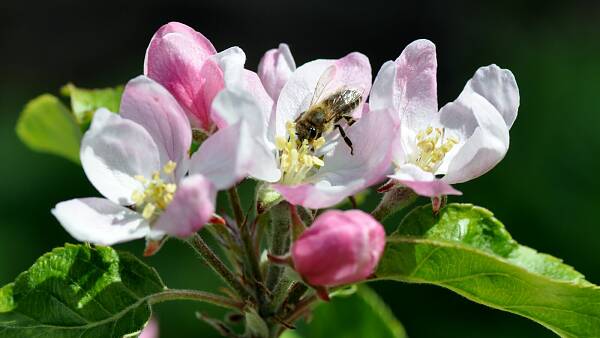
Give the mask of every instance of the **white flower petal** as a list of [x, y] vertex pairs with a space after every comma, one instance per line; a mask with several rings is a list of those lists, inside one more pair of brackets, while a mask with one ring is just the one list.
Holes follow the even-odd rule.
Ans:
[[467, 84], [472, 90], [488, 100], [500, 113], [504, 119], [507, 126], [510, 129], [517, 116], [520, 98], [517, 83], [511, 71], [507, 69], [502, 69], [493, 63], [492, 65], [479, 68], [471, 80]]
[[375, 110], [390, 108], [398, 109], [398, 105], [396, 102], [396, 92], [399, 90], [396, 87], [397, 67], [396, 63], [392, 61], [387, 61], [381, 67], [374, 81], [370, 95], [369, 104], [370, 109]]
[[299, 67], [292, 75], [282, 89], [276, 105], [275, 126], [275, 135], [286, 135], [286, 130], [285, 125], [287, 121], [293, 121], [304, 111], [309, 107], [315, 91], [315, 87], [321, 76], [329, 66], [333, 64], [335, 60], [316, 60], [307, 63]]
[[218, 190], [228, 189], [246, 176], [249, 170], [249, 160], [251, 152], [250, 146], [241, 142], [251, 137], [247, 125], [242, 119], [236, 123], [221, 129], [204, 141], [200, 147], [193, 155], [191, 159], [190, 174], [200, 174], [209, 179], [215, 186]]
[[148, 223], [137, 213], [129, 209], [102, 198], [82, 198], [62, 202], [57, 204], [52, 213], [71, 236], [80, 241], [93, 243], [100, 245], [112, 245], [118, 243], [145, 237], [150, 231]]
[[[266, 111], [258, 105], [251, 94], [247, 91], [224, 89], [215, 99], [213, 103], [213, 110], [222, 120], [227, 127], [221, 129], [234, 128], [230, 131], [222, 133], [218, 138], [227, 139], [218, 142], [214, 140], [202, 147], [215, 147], [214, 152], [222, 152], [220, 143], [228, 145], [229, 153], [240, 155], [235, 161], [221, 160], [223, 166], [234, 166], [238, 169], [231, 168], [235, 174], [236, 180], [249, 175], [255, 178], [269, 182], [276, 182], [281, 176], [276, 159], [274, 145], [267, 135], [268, 116]], [[206, 174], [205, 169], [200, 169], [199, 163], [209, 161], [217, 155], [207, 155], [208, 149], [202, 149], [201, 155], [195, 155], [196, 170]], [[238, 127], [232, 126], [237, 123]], [[236, 147], [241, 149], [232, 149]], [[201, 156], [202, 160], [198, 160]]]
[[446, 135], [455, 137], [460, 141], [444, 159], [444, 164], [437, 173], [446, 175], [443, 180], [451, 184], [464, 182], [480, 176], [493, 168], [505, 155], [509, 146], [509, 130], [502, 116], [494, 106], [486, 99], [472, 90], [471, 86], [467, 85], [463, 91], [455, 101], [448, 104], [440, 110], [439, 119], [440, 124], [445, 128]]
[[231, 47], [211, 57], [219, 66], [223, 73], [225, 86], [232, 88], [236, 86], [243, 86], [244, 72], [244, 65], [246, 60], [246, 56], [242, 49], [238, 47]]
[[309, 107], [316, 91], [319, 91], [318, 102], [341, 88], [348, 88], [360, 91], [362, 95], [362, 101], [354, 113], [360, 116], [363, 104], [369, 93], [371, 85], [371, 70], [368, 58], [362, 54], [355, 52], [336, 60], [317, 60], [309, 62], [299, 67], [291, 76], [280, 93], [276, 108], [275, 125], [275, 135], [286, 135], [285, 123], [289, 121], [293, 121]]
[[437, 65], [435, 44], [428, 40], [421, 39], [413, 42], [406, 47], [401, 54], [393, 63], [387, 62], [382, 68], [376, 78], [370, 101], [371, 109], [394, 108], [398, 112], [402, 124], [406, 127], [417, 132], [427, 127], [437, 112], [437, 82], [436, 77]]
[[82, 140], [80, 156], [83, 168], [89, 180], [100, 193], [112, 201], [122, 205], [128, 205], [133, 204], [131, 197], [134, 191], [141, 189], [141, 184], [133, 177], [139, 175], [150, 177], [152, 173], [160, 169], [159, 154], [157, 147], [150, 134], [140, 125], [130, 120], [124, 118], [105, 109], [99, 109], [95, 114], [90, 128], [85, 134]]
[[354, 154], [350, 154], [350, 148], [342, 139], [338, 140], [336, 147], [332, 154], [324, 158], [325, 164], [312, 179], [317, 181], [324, 180], [329, 182], [333, 185], [345, 185], [356, 180], [364, 180], [365, 187], [375, 183], [384, 177], [391, 165], [391, 145], [397, 133], [397, 126], [393, 119], [391, 110], [381, 110], [366, 112], [361, 119], [347, 129], [347, 136], [353, 142]]

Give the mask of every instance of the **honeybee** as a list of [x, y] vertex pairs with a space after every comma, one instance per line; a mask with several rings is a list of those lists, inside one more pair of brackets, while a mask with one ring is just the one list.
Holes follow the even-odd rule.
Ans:
[[300, 114], [295, 120], [296, 126], [296, 135], [300, 141], [307, 140], [311, 142], [319, 138], [324, 134], [337, 128], [345, 143], [350, 147], [351, 153], [353, 156], [353, 149], [352, 142], [346, 134], [343, 128], [339, 123], [343, 118], [349, 127], [355, 122], [352, 113], [360, 104], [362, 100], [362, 91], [342, 87], [326, 97], [322, 100], [319, 99], [332, 76], [327, 70], [321, 77], [318, 82], [312, 99], [308, 109]]

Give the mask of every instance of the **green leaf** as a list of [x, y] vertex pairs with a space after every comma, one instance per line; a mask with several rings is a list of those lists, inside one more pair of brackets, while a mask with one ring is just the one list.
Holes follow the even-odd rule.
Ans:
[[404, 338], [406, 334], [403, 327], [376, 293], [364, 285], [360, 285], [355, 293], [348, 295], [341, 293], [337, 297], [333, 297], [329, 303], [319, 303], [313, 313], [312, 320], [307, 324], [301, 323], [295, 331], [288, 330], [284, 333], [283, 338], [298, 338], [302, 337], [319, 338], [328, 338], [332, 337], [341, 338], [369, 337], [386, 338]]
[[71, 101], [71, 108], [75, 117], [80, 125], [84, 125], [90, 122], [94, 112], [100, 108], [106, 108], [112, 112], [118, 112], [122, 94], [124, 89], [123, 85], [111, 88], [93, 89], [87, 89], [79, 88], [72, 84], [67, 84], [61, 88], [61, 93], [65, 96], [69, 96]]
[[434, 216], [430, 206], [420, 207], [408, 214], [399, 226], [397, 231], [389, 237], [385, 252], [376, 274], [379, 279], [391, 279], [408, 282], [435, 284], [452, 290], [473, 301], [498, 309], [518, 314], [538, 322], [563, 337], [600, 337], [600, 288], [586, 281], [582, 275], [555, 257], [539, 253], [514, 241], [501, 223], [486, 209], [465, 204], [452, 204], [441, 210], [438, 216]]
[[79, 127], [69, 110], [55, 97], [49, 94], [44, 94], [30, 101], [23, 110], [17, 123], [16, 131], [20, 139], [29, 147], [34, 150], [59, 155], [67, 158], [79, 164], [79, 157], [80, 143], [82, 135]]
[[63, 248], [58, 248], [38, 259], [30, 269], [18, 276], [14, 283], [0, 289], [0, 310], [11, 310], [0, 314], [0, 337], [119, 337], [141, 330], [150, 317], [151, 311], [149, 300], [151, 296], [164, 290], [165, 286], [155, 271], [130, 254], [116, 251], [109, 247], [100, 247], [92, 248], [86, 245], [67, 245]]

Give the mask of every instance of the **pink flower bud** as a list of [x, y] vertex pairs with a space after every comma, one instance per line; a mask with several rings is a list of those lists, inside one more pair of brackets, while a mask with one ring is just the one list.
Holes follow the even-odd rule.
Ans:
[[146, 326], [142, 331], [138, 337], [139, 338], [158, 338], [159, 336], [159, 329], [158, 322], [156, 318], [152, 317]]
[[291, 250], [292, 258], [296, 271], [309, 283], [314, 286], [334, 286], [356, 282], [364, 279], [373, 273], [383, 252], [385, 244], [385, 231], [382, 225], [370, 215], [360, 210], [341, 211], [337, 210], [331, 210], [320, 215], [308, 229], [293, 244]]

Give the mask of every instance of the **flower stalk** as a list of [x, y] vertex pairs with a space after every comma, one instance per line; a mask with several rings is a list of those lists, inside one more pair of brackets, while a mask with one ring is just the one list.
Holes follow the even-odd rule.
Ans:
[[[271, 208], [271, 228], [269, 253], [272, 255], [281, 256], [287, 253], [289, 249], [290, 235], [290, 223], [289, 204], [285, 202], [282, 202]], [[270, 263], [267, 270], [266, 285], [269, 290], [275, 290], [276, 285], [279, 283], [281, 275], [283, 271], [283, 267], [280, 265]]]
[[233, 310], [243, 310], [244, 304], [223, 296], [218, 295], [203, 291], [196, 290], [174, 289], [169, 289], [162, 292], [152, 295], [149, 301], [152, 304], [175, 300], [187, 300], [198, 301], [208, 303], [225, 308]]
[[251, 299], [252, 297], [248, 290], [241, 284], [239, 280], [231, 271], [198, 234], [195, 234], [186, 241], [220, 277], [225, 282], [232, 288], [233, 288], [240, 297], [245, 300], [247, 299]]
[[235, 186], [229, 189], [228, 190], [228, 196], [230, 204], [231, 207], [238, 227], [242, 228], [244, 221], [244, 213], [241, 205], [241, 201], [236, 187]]
[[409, 206], [417, 200], [418, 196], [412, 189], [405, 187], [397, 186], [385, 192], [379, 204], [371, 213], [374, 218], [380, 222], [382, 222], [390, 216]]

